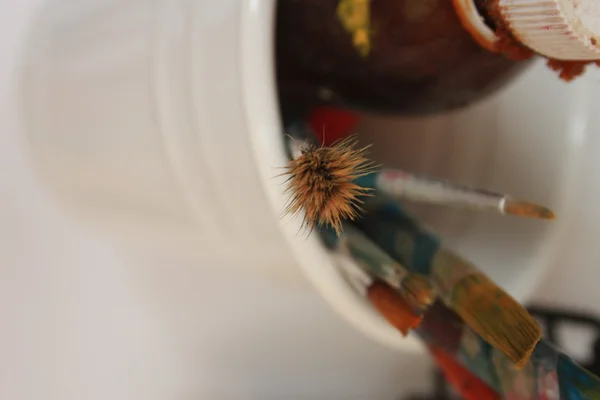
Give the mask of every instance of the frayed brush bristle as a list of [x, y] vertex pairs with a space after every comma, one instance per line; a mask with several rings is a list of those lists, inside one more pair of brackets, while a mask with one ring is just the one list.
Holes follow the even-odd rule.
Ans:
[[330, 225], [339, 235], [342, 230], [342, 221], [356, 219], [360, 212], [361, 197], [369, 195], [369, 190], [354, 183], [354, 179], [374, 171], [375, 165], [365, 157], [366, 148], [357, 148], [357, 140], [353, 136], [328, 147], [311, 146], [304, 149], [299, 157], [290, 161], [285, 174], [289, 176], [287, 191], [292, 195], [284, 213], [294, 215], [304, 210], [304, 217], [303, 226], [311, 230], [316, 226]]
[[455, 286], [452, 298], [452, 307], [469, 326], [487, 342], [507, 356], [515, 365], [516, 369], [521, 369], [529, 359], [542, 335], [541, 328], [535, 319], [515, 300], [499, 288], [493, 282], [483, 275], [478, 274], [466, 277]]

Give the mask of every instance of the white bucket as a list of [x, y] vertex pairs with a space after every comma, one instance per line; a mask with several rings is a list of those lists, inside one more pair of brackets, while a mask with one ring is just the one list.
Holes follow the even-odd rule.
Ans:
[[[90, 225], [100, 229], [126, 248], [163, 253], [208, 264], [212, 259], [254, 269], [289, 282], [298, 282], [297, 266], [338, 312], [375, 339], [399, 349], [420, 349], [415, 338], [403, 338], [351, 290], [314, 234], [307, 238], [298, 235], [300, 221], [277, 218], [286, 201], [281, 180], [275, 178], [286, 161], [281, 123], [278, 115], [273, 62], [273, 21], [275, 0], [49, 0], [32, 27], [22, 67], [21, 100], [32, 155], [44, 179], [66, 208]], [[576, 183], [578, 141], [571, 139], [581, 128], [581, 106], [587, 110], [588, 89], [578, 83], [563, 87], [555, 77], [536, 67], [505, 92], [466, 111], [427, 119], [390, 120], [372, 119], [361, 129], [374, 144], [375, 157], [390, 164], [400, 160], [400, 166], [498, 190], [550, 205], [561, 218], [553, 224], [428, 208], [417, 210], [454, 245], [520, 299], [527, 299], [552, 259], [565, 225], [568, 197]]]

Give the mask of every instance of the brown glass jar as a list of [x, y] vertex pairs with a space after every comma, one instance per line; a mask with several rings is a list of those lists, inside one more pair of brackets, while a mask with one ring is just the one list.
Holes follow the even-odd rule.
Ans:
[[331, 105], [386, 113], [407, 114], [425, 114], [463, 107], [494, 92], [528, 65], [528, 61], [515, 61], [482, 45], [473, 27], [465, 26], [464, 12], [478, 13], [481, 24], [493, 34], [498, 17], [491, 10], [499, 0], [278, 0], [276, 20], [276, 58], [280, 100], [284, 105], [297, 108], [319, 105]]

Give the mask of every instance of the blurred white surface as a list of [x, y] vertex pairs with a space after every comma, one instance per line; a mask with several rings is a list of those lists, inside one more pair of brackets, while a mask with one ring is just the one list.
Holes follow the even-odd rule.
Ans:
[[39, 185], [23, 149], [10, 98], [11, 87], [14, 82], [14, 60], [25, 27], [38, 0], [1, 0], [0, 8], [0, 287], [0, 398], [18, 400], [145, 399], [330, 399], [396, 399], [401, 388], [425, 388], [429, 380], [429, 361], [421, 357], [408, 357], [392, 353], [349, 327], [311, 290], [305, 287], [281, 287], [247, 271], [231, 269], [229, 265], [190, 265], [121, 253], [98, 237], [69, 222]]
[[[351, 329], [312, 291], [297, 286], [281, 287], [248, 271], [232, 269], [227, 265], [195, 265], [121, 253], [100, 238], [67, 221], [38, 183], [23, 151], [9, 94], [14, 77], [14, 60], [25, 26], [39, 0], [0, 0], [0, 258], [0, 398], [22, 400], [43, 398], [48, 400], [95, 399], [279, 399], [283, 398], [338, 399], [395, 399], [402, 390], [424, 388], [429, 380], [428, 361], [421, 357], [395, 354]], [[600, 291], [595, 289], [600, 276], [596, 264], [600, 254], [595, 238], [600, 236], [599, 188], [600, 176], [596, 154], [600, 138], [594, 131], [600, 124], [600, 115], [591, 112], [588, 121], [582, 121], [581, 150], [582, 184], [578, 184], [567, 236], [556, 253], [560, 254], [535, 298], [562, 305], [580, 307], [600, 313]], [[599, 85], [598, 73], [587, 77], [589, 85]]]

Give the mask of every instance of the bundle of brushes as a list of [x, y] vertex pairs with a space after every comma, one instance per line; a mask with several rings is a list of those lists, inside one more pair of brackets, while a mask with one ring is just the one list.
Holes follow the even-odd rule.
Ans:
[[423, 339], [446, 374], [457, 382], [465, 379], [478, 387], [477, 394], [462, 395], [473, 399], [502, 398], [517, 399], [600, 399], [600, 381], [541, 338], [541, 328], [523, 307], [468, 261], [444, 246], [434, 233], [426, 229], [399, 204], [398, 200], [407, 199], [443, 205], [489, 210], [499, 213], [552, 220], [555, 216], [547, 208], [506, 195], [454, 184], [450, 182], [422, 178], [400, 171], [382, 171], [366, 157], [366, 149], [357, 147], [357, 141], [349, 137], [330, 146], [321, 146], [305, 124], [294, 124], [287, 132], [291, 159], [288, 169], [288, 187], [291, 197], [286, 213], [304, 213], [304, 225], [311, 230], [317, 228], [326, 245], [340, 261], [344, 276], [394, 326], [404, 335], [412, 329]]
[[[432, 278], [429, 285], [410, 286], [401, 284], [412, 274], [423, 277], [419, 271], [426, 262], [435, 262], [435, 257], [431, 257], [431, 248], [418, 244], [418, 238], [413, 236], [414, 244], [412, 261], [403, 264], [398, 252], [385, 252], [386, 243], [393, 243], [395, 234], [408, 236], [406, 221], [413, 219], [400, 206], [389, 204], [368, 206], [363, 221], [370, 225], [369, 231], [378, 224], [395, 225], [395, 231], [381, 227], [381, 233], [371, 236], [350, 222], [343, 222], [343, 233], [339, 236], [330, 228], [320, 229], [324, 242], [342, 262], [341, 272], [356, 290], [360, 293], [394, 326], [403, 334], [410, 330], [414, 331], [427, 345], [437, 364], [465, 399], [482, 400], [502, 398], [514, 400], [559, 399], [567, 400], [600, 399], [600, 379], [579, 366], [569, 357], [544, 339], [537, 340], [531, 350], [523, 351], [526, 356], [516, 361], [502, 347], [494, 344], [475, 330], [475, 325], [469, 323], [444, 300], [438, 285]], [[355, 247], [361, 244], [360, 251], [349, 251], [349, 242], [354, 242]], [[458, 260], [463, 259], [446, 248], [446, 253]], [[437, 301], [433, 301], [436, 289], [438, 293]], [[389, 213], [398, 217], [390, 220]], [[403, 276], [401, 280], [388, 277]], [[416, 303], [414, 299], [428, 299]], [[415, 267], [419, 263], [423, 263], [420, 268]], [[376, 289], [378, 296], [372, 295]], [[506, 337], [511, 342], [513, 337]], [[492, 314], [497, 317], [495, 309]], [[399, 246], [405, 249], [409, 246]]]

